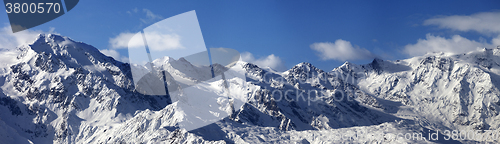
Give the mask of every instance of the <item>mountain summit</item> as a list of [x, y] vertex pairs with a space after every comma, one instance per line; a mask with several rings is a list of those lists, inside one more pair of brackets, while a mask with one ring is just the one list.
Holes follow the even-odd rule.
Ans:
[[[144, 66], [126, 64], [104, 55], [90, 45], [72, 40], [67, 37], [52, 34], [46, 35], [41, 34], [33, 43], [23, 45], [14, 50], [0, 51], [10, 60], [0, 63], [0, 138], [8, 143], [191, 143], [271, 143], [275, 142], [290, 143], [330, 142], [334, 143], [345, 142], [361, 143], [374, 142], [395, 143], [412, 142], [448, 142], [425, 139], [421, 141], [413, 139], [392, 139], [378, 134], [420, 133], [426, 136], [432, 132], [450, 130], [470, 130], [476, 132], [484, 130], [495, 130], [499, 128], [500, 97], [500, 49], [484, 49], [456, 55], [435, 53], [403, 60], [389, 61], [377, 59], [368, 64], [360, 65], [347, 62], [341, 66], [330, 71], [321, 70], [306, 62], [301, 63], [282, 73], [260, 68], [252, 63], [238, 62], [232, 69], [245, 72], [245, 78], [235, 77], [227, 77], [227, 82], [216, 79], [200, 83], [211, 76], [202, 74], [210, 67], [196, 66], [181, 58], [177, 60], [167, 57], [154, 60], [153, 65], [167, 71], [172, 79], [177, 80], [174, 86], [190, 88], [183, 92], [196, 94], [200, 97], [186, 97], [172, 100], [167, 96], [150, 96], [139, 93], [134, 85], [131, 69], [148, 69]], [[245, 103], [236, 105], [239, 109], [226, 116], [221, 113], [230, 109], [224, 102], [228, 102], [227, 94], [239, 94]], [[202, 109], [194, 109], [185, 101], [195, 101]], [[200, 116], [223, 117], [215, 122]], [[201, 126], [189, 130], [183, 127], [188, 124]], [[458, 140], [457, 142], [479, 142], [472, 140]], [[496, 140], [486, 140], [492, 142], [499, 142]], [[198, 125], [202, 122], [208, 124]]]

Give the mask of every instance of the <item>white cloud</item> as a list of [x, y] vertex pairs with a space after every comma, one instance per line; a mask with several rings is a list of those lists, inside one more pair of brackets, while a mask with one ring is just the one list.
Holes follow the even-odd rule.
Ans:
[[[185, 47], [181, 44], [181, 37], [178, 35], [174, 33], [166, 34], [153, 31], [145, 33], [146, 38], [148, 46], [152, 51], [162, 51], [166, 50], [181, 49]], [[115, 49], [126, 48], [132, 48], [143, 47], [144, 43], [141, 35], [134, 37], [137, 34], [126, 32], [122, 32], [124, 33], [120, 33], [118, 36], [109, 39], [109, 42], [111, 46], [111, 48]]]
[[121, 54], [115, 50], [109, 49], [104, 49], [99, 51], [105, 55], [112, 57], [116, 60], [127, 63], [129, 62], [129, 59], [127, 57], [119, 55]]
[[464, 32], [473, 31], [489, 36], [493, 36], [497, 35], [497, 37], [492, 38], [490, 42], [483, 38], [479, 38], [479, 41], [471, 40], [458, 35], [454, 35], [450, 38], [447, 38], [439, 36], [435, 36], [431, 34], [427, 34], [425, 39], [420, 39], [414, 44], [405, 45], [404, 52], [412, 56], [416, 56], [423, 55], [429, 52], [441, 52], [457, 54], [458, 53], [464, 53], [475, 50], [478, 48], [496, 48], [500, 43], [500, 20], [500, 12], [482, 12], [470, 15], [460, 15], [442, 16], [425, 20], [423, 25], [435, 25], [442, 29], [450, 29], [456, 31], [460, 31]]
[[496, 45], [500, 45], [500, 35], [497, 37], [492, 39], [490, 44], [485, 41], [477, 42], [479, 41], [470, 40], [459, 35], [455, 35], [448, 39], [440, 36], [435, 36], [431, 34], [427, 34], [425, 39], [420, 39], [414, 44], [409, 44], [405, 46], [404, 51], [408, 54], [412, 56], [418, 56], [423, 55], [429, 52], [441, 52], [457, 54], [458, 53], [465, 53], [470, 51], [477, 50], [477, 48], [496, 48]]
[[[133, 33], [126, 32], [123, 32], [118, 35], [118, 36], [109, 39], [109, 43], [111, 47], [112, 48], [116, 49], [121, 48], [127, 48], [128, 46], [128, 44], [131, 39], [135, 34]], [[142, 40], [138, 42], [134, 42], [137, 43], [142, 42]]]
[[151, 10], [144, 8], [143, 8], [141, 12], [138, 8], [135, 8], [133, 9], [125, 12], [131, 16], [138, 16], [140, 21], [140, 23], [138, 26], [138, 28], [142, 28], [144, 25], [148, 25], [159, 21], [163, 19], [164, 19], [164, 17], [158, 14], [153, 13]]
[[[178, 49], [185, 48], [180, 44], [181, 37], [174, 33], [161, 33], [157, 31], [151, 31], [145, 33], [147, 39], [147, 43], [150, 49], [160, 51], [167, 50]], [[127, 48], [142, 47], [144, 46], [142, 37], [135, 38], [136, 33], [122, 32], [118, 36], [109, 39], [110, 48], [114, 49]], [[141, 10], [145, 13], [145, 18], [140, 18], [141, 22], [141, 26], [144, 24], [149, 24], [164, 19], [161, 15], [154, 14], [151, 10], [145, 8]], [[139, 13], [139, 9], [135, 8], [130, 11], [126, 11], [130, 14], [135, 13]]]
[[154, 51], [160, 51], [167, 50], [180, 49], [184, 48], [181, 43], [181, 37], [178, 35], [174, 33], [169, 34], [161, 33], [154, 31], [150, 32], [146, 32], [145, 34], [149, 48]]
[[[144, 8], [143, 11], [146, 15], [146, 18], [140, 18], [141, 22], [145, 23], [143, 24], [148, 24], [153, 23], [159, 20], [163, 19], [164, 18], [160, 15], [154, 14], [151, 10]], [[137, 10], [134, 11], [137, 13]]]
[[54, 28], [50, 28], [52, 29], [48, 31], [50, 32], [46, 32], [39, 30], [31, 30], [29, 29], [15, 33], [12, 33], [10, 26], [6, 26], [0, 29], [0, 48], [10, 49], [15, 48], [20, 45], [28, 43], [33, 42], [38, 35], [42, 33], [51, 33], [58, 34], [54, 32]]
[[496, 36], [498, 37], [492, 39], [492, 45], [495, 46], [500, 46], [500, 35]]
[[266, 57], [257, 58], [257, 60], [251, 53], [247, 52], [243, 52], [241, 55], [242, 61], [244, 61], [255, 64], [262, 68], [269, 67], [275, 70], [280, 71], [285, 71], [286, 69], [285, 64], [284, 66], [284, 61], [279, 58], [279, 57], [274, 55], [274, 54], [269, 55]]
[[146, 17], [150, 20], [164, 19], [163, 18], [163, 17], [159, 15], [155, 14], [151, 11], [149, 9], [145, 9], [144, 7], [143, 12], [147, 13], [146, 14]]
[[444, 16], [428, 19], [424, 21], [424, 25], [436, 25], [440, 27], [440, 28], [444, 28], [461, 31], [475, 31], [484, 34], [496, 34], [500, 33], [500, 12], [481, 12], [483, 13], [478, 13], [470, 15], [460, 15]]
[[312, 49], [318, 52], [317, 55], [323, 60], [338, 60], [342, 61], [351, 60], [360, 60], [376, 58], [374, 57], [376, 56], [366, 49], [360, 47], [355, 45], [353, 46], [349, 41], [341, 40], [343, 39], [339, 39], [334, 42], [336, 43], [327, 42], [315, 43], [310, 46], [311, 48]]

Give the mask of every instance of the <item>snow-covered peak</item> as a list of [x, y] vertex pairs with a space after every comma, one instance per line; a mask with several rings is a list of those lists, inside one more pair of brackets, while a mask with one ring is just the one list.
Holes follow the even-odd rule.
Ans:
[[33, 65], [47, 65], [51, 64], [58, 65], [64, 67], [76, 68], [84, 66], [96, 65], [103, 64], [109, 62], [118, 65], [122, 65], [122, 63], [114, 60], [114, 59], [103, 54], [96, 48], [90, 45], [81, 42], [77, 42], [67, 37], [62, 36], [54, 34], [39, 34], [38, 36], [32, 43], [23, 45], [19, 48], [20, 54], [17, 58], [22, 62], [29, 63]]
[[168, 56], [164, 56], [164, 57], [153, 60], [153, 63], [169, 63], [177, 61], [173, 58]]
[[210, 66], [196, 66], [192, 64], [188, 61], [182, 57], [177, 60], [173, 58], [168, 56], [164, 56], [164, 57], [157, 59], [153, 61], [154, 66], [160, 69], [160, 70], [164, 70], [171, 74], [176, 81], [183, 81], [187, 83], [192, 83], [187, 85], [189, 85], [205, 80], [212, 78], [212, 75]]
[[301, 66], [309, 66], [309, 67], [314, 65], [310, 64], [312, 63], [306, 62], [302, 62], [296, 65], [296, 66], [300, 67]]
[[316, 67], [310, 63], [308, 62], [302, 62], [298, 64], [291, 68], [291, 69], [304, 68], [310, 68], [315, 69]]
[[342, 71], [346, 72], [350, 72], [359, 70], [359, 65], [346, 61], [345, 63], [338, 67], [333, 69], [332, 71], [342, 70]]
[[[91, 53], [99, 52], [99, 50], [94, 47], [91, 46], [84, 43], [74, 41], [68, 37], [62, 36], [55, 34], [39, 34], [35, 40], [33, 42], [28, 44], [32, 50], [47, 52], [53, 52], [51, 53], [56, 54], [62, 53], [59, 51], [67, 51], [71, 49], [74, 49], [83, 50], [86, 52], [93, 52]], [[47, 48], [53, 49], [51, 51]], [[46, 47], [49, 46], [51, 47]]]
[[[306, 62], [298, 64], [284, 73], [278, 73], [268, 68], [260, 68], [254, 64], [238, 61], [231, 66], [213, 65], [214, 71], [223, 71], [230, 66], [225, 76], [227, 80], [213, 79], [211, 73], [212, 67], [194, 65], [184, 58], [176, 59], [165, 57], [152, 61], [157, 70], [166, 70], [169, 74], [167, 82], [173, 95], [177, 94], [178, 101], [169, 101], [167, 96], [151, 96], [140, 94], [132, 79], [130, 67], [102, 54], [94, 47], [57, 35], [39, 35], [35, 41], [20, 47], [22, 53], [13, 57], [15, 61], [0, 69], [0, 139], [10, 136], [8, 140], [27, 139], [35, 143], [154, 143], [158, 142], [175, 143], [205, 143], [203, 139], [222, 140], [232, 143], [272, 143], [273, 139], [284, 140], [300, 137], [299, 141], [306, 143], [324, 140], [319, 135], [323, 135], [330, 139], [332, 135], [355, 132], [372, 134], [371, 130], [377, 130], [376, 133], [417, 132], [452, 130], [473, 130], [498, 129], [500, 125], [499, 70], [499, 49], [483, 49], [463, 54], [433, 53], [404, 60], [394, 61], [375, 59], [370, 63], [362, 65], [346, 62], [328, 73]], [[399, 142], [399, 141], [363, 139], [355, 141], [360, 143], [375, 142]], [[169, 80], [175, 81], [178, 87], [185, 88], [183, 92], [171, 90]], [[232, 100], [234, 105], [226, 105], [230, 102], [229, 96], [242, 96], [241, 103]], [[237, 70], [245, 71], [241, 78], [235, 74]], [[184, 129], [190, 125], [197, 125], [193, 131]], [[143, 69], [146, 74], [150, 70], [140, 65], [132, 65]], [[9, 51], [0, 51], [5, 55], [14, 55]], [[415, 121], [414, 125], [405, 124], [406, 121]], [[208, 117], [214, 117], [209, 121], [205, 121]], [[239, 101], [238, 97], [231, 97]], [[229, 111], [231, 116], [225, 115]]]
[[316, 72], [317, 73], [323, 73], [324, 71], [316, 67], [310, 63], [306, 62], [301, 62], [303, 63], [300, 63], [296, 65], [286, 72], [289, 73], [293, 73], [297, 74], [304, 73]]

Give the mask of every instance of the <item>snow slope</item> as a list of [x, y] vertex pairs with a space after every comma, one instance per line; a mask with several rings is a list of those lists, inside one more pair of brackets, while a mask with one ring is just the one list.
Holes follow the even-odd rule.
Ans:
[[457, 55], [436, 53], [404, 60], [390, 61], [375, 59], [371, 64], [359, 65], [347, 62], [343, 65], [330, 71], [323, 71], [308, 63], [301, 63], [282, 73], [259, 67], [254, 64], [238, 61], [229, 68], [219, 65], [214, 66], [216, 72], [224, 72], [226, 80], [222, 79], [222, 74], [212, 79], [209, 67], [193, 65], [183, 58], [176, 60], [166, 56], [152, 62], [156, 70], [169, 72], [165, 80], [169, 91], [169, 95], [144, 95], [143, 91], [153, 90], [148, 86], [138, 88], [136, 75], [144, 76], [152, 69], [145, 65], [131, 65], [117, 61], [102, 54], [94, 47], [62, 36], [41, 34], [31, 43], [23, 45], [14, 50], [1, 50], [0, 77], [0, 138], [8, 143], [20, 142], [31, 143], [183, 143], [338, 143], [343, 142], [360, 143], [377, 142], [381, 143], [476, 142], [472, 140], [448, 141], [420, 140], [386, 137], [401, 133], [420, 133], [425, 136], [433, 131], [456, 130], [497, 130], [500, 126], [498, 114], [500, 107], [499, 91], [500, 59], [500, 49], [485, 49]]

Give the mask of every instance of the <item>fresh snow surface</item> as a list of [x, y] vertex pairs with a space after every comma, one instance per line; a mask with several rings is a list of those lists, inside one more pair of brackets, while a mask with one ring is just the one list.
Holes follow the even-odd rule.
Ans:
[[[475, 135], [487, 135], [490, 130], [497, 131], [500, 126], [499, 112], [500, 108], [500, 50], [486, 48], [463, 54], [432, 53], [422, 56], [403, 60], [389, 61], [377, 59], [368, 64], [359, 65], [348, 62], [330, 71], [321, 70], [306, 62], [298, 64], [285, 72], [279, 72], [266, 68], [262, 68], [250, 63], [239, 61], [228, 67], [214, 64], [214, 71], [218, 74], [215, 78], [211, 78], [210, 67], [193, 65], [183, 58], [177, 59], [164, 57], [143, 65], [122, 63], [102, 54], [95, 48], [87, 44], [54, 34], [41, 34], [32, 42], [11, 50], [1, 49], [0, 68], [0, 143], [469, 143], [484, 142], [499, 143], [496, 139], [478, 139], [472, 136], [466, 139], [446, 140], [445, 131], [468, 131]], [[151, 91], [153, 86], [137, 87], [140, 78], [148, 74], [153, 70], [168, 71], [167, 80], [169, 95], [147, 95], [143, 92]], [[406, 134], [413, 136], [420, 134], [425, 139], [405, 138]], [[437, 132], [439, 140], [430, 140], [428, 136]], [[223, 71], [225, 79], [220, 75]]]

